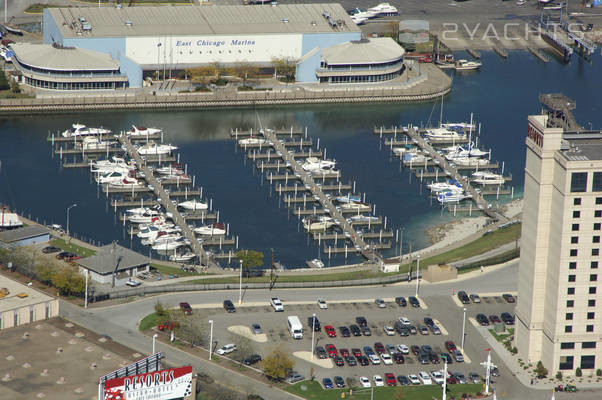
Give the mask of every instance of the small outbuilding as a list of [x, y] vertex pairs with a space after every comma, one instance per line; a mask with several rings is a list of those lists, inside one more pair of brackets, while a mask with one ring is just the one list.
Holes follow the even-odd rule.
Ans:
[[15, 248], [35, 244], [47, 242], [50, 240], [50, 234], [47, 228], [37, 225], [32, 225], [8, 230], [0, 232], [0, 246], [7, 248]]
[[422, 278], [427, 281], [432, 283], [456, 279], [458, 274], [457, 268], [446, 264], [441, 264], [439, 265], [432, 265], [428, 266], [427, 270], [423, 273]]
[[6, 277], [0, 275], [0, 331], [4, 329], [15, 327], [26, 324], [55, 317], [59, 314], [59, 301], [31, 287], [22, 284]]
[[85, 275], [88, 270], [90, 280], [103, 284], [110, 284], [112, 287], [124, 285], [135, 276], [143, 272], [148, 272], [150, 267], [150, 258], [140, 254], [115, 243], [100, 247], [95, 255], [77, 260], [80, 272]]

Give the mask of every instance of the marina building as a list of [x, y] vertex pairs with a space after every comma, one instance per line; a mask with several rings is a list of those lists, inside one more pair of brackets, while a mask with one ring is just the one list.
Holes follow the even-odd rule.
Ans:
[[79, 266], [79, 272], [85, 275], [87, 271], [91, 280], [101, 284], [107, 284], [113, 286], [123, 286], [135, 276], [140, 273], [149, 271], [150, 260], [149, 258], [117, 244], [114, 243], [99, 247], [95, 255], [80, 259], [76, 261]]
[[59, 304], [58, 300], [27, 286], [2, 276], [0, 276], [0, 331], [6, 329], [15, 327], [55, 317], [59, 315]]
[[[124, 87], [141, 87], [145, 76], [164, 74], [216, 63], [226, 67], [242, 63], [249, 63], [258, 67], [273, 67], [275, 60], [280, 60], [296, 67], [296, 78], [298, 82], [346, 83], [377, 82], [396, 78], [402, 71], [404, 50], [392, 39], [362, 40], [361, 31], [339, 3], [321, 4], [292, 4], [272, 6], [219, 5], [164, 7], [118, 7], [46, 8], [43, 15], [43, 40], [46, 47], [34, 49], [31, 45], [15, 46], [16, 66], [22, 73], [24, 83], [33, 86], [59, 90], [116, 89]], [[91, 87], [84, 82], [87, 76]]]
[[602, 366], [602, 275], [600, 275], [602, 223], [602, 134], [598, 131], [587, 131], [576, 125], [571, 113], [575, 103], [561, 95], [542, 95], [542, 102], [548, 109], [547, 114], [528, 116], [528, 124], [520, 266], [519, 270], [515, 341], [521, 358], [533, 363], [541, 361], [553, 376], [559, 371], [572, 376], [579, 367], [587, 377]]
[[0, 246], [7, 248], [15, 248], [35, 244], [48, 242], [50, 239], [50, 234], [48, 229], [38, 225], [29, 225], [0, 232]]

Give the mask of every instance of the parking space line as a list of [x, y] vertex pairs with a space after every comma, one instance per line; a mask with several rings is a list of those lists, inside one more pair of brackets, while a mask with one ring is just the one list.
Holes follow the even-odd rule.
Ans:
[[463, 355], [465, 365], [466, 364], [470, 364], [472, 362], [468, 355], [465, 353], [464, 349], [463, 349], [459, 346], [456, 347], [461, 351]]
[[445, 328], [441, 323], [440, 321], [434, 318], [432, 318], [434, 323], [438, 326], [442, 334], [443, 335], [449, 335], [448, 331]]
[[452, 295], [451, 297], [454, 302], [458, 307], [462, 308], [466, 306], [467, 305], [462, 304], [457, 295]]
[[331, 358], [324, 359], [320, 359], [315, 356], [312, 360], [311, 352], [307, 351], [296, 351], [292, 353], [293, 356], [323, 368], [333, 368], [333, 363]]
[[470, 317], [468, 318], [471, 323], [476, 327], [480, 327], [480, 325], [476, 320], [474, 317]]
[[417, 297], [418, 301], [419, 299], [420, 307], [421, 309], [426, 310], [428, 309], [428, 307], [425, 302], [421, 297]]

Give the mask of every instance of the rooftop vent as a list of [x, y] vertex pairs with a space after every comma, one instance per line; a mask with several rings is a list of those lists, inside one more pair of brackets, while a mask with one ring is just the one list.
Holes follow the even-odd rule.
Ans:
[[283, 18], [282, 21], [284, 23], [288, 23], [289, 21], [289, 19], [287, 18]]
[[91, 24], [87, 22], [83, 22], [82, 24], [82, 28], [84, 31], [88, 31], [92, 30], [92, 28]]
[[130, 20], [126, 20], [125, 23], [125, 25], [129, 27], [133, 26], [133, 22]]

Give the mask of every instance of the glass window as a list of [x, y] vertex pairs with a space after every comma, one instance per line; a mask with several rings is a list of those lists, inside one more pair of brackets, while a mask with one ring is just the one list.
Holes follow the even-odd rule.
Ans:
[[587, 356], [581, 356], [581, 364], [580, 368], [583, 369], [594, 369], [595, 365], [595, 356], [593, 355], [589, 355]]
[[579, 231], [579, 224], [572, 224], [572, 231]]
[[596, 287], [589, 287], [589, 294], [596, 294]]
[[581, 205], [581, 198], [574, 198], [574, 200], [573, 204], [576, 205]]
[[602, 191], [602, 172], [594, 172], [593, 175], [593, 180], [592, 191], [599, 192], [597, 191]]
[[595, 307], [596, 305], [596, 300], [594, 299], [589, 299], [588, 302], [588, 307]]
[[594, 330], [594, 325], [587, 325], [586, 328], [586, 332], [593, 332]]
[[563, 349], [574, 349], [575, 347], [575, 343], [573, 342], [562, 342], [560, 348]]
[[593, 256], [598, 256], [599, 254], [599, 249], [592, 249], [591, 254]]
[[568, 282], [575, 282], [576, 280], [576, 275], [569, 275], [568, 278]]
[[602, 217], [602, 210], [595, 210], [594, 215], [595, 218], [599, 218]]
[[573, 313], [566, 313], [565, 315], [565, 319], [568, 320], [573, 320]]
[[573, 368], [574, 356], [561, 356], [559, 359], [559, 369], [562, 370], [572, 370]]
[[574, 307], [574, 300], [567, 300], [566, 305], [567, 308], [571, 308]]
[[594, 243], [600, 243], [600, 236], [593, 236], [592, 241]]
[[571, 189], [570, 187], [571, 192], [586, 192], [587, 186], [587, 172], [575, 172], [571, 174]]
[[588, 320], [595, 319], [595, 312], [588, 312], [587, 314], [587, 318]]
[[572, 257], [576, 257], [578, 254], [578, 250], [576, 249], [571, 249], [570, 252], [570, 256]]
[[565, 333], [571, 333], [572, 331], [572, 326], [568, 325], [569, 326], [565, 326]]
[[573, 218], [580, 218], [580, 211], [573, 211]]
[[593, 228], [595, 230], [601, 230], [601, 223], [594, 223]]
[[594, 282], [597, 281], [597, 274], [590, 274], [590, 282]]
[[598, 205], [602, 204], [602, 197], [596, 197], [595, 204]]
[[568, 295], [572, 295], [575, 294], [575, 288], [573, 287], [571, 287], [567, 289], [567, 293]]
[[569, 269], [576, 269], [577, 267], [577, 263], [575, 262], [570, 262], [569, 265]]
[[596, 342], [583, 342], [582, 344], [582, 348], [587, 349], [596, 348]]
[[578, 244], [578, 238], [577, 236], [573, 236], [572, 238], [571, 236], [571, 244]]

